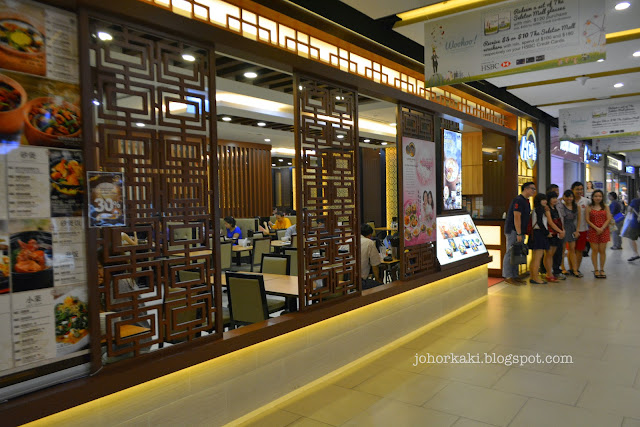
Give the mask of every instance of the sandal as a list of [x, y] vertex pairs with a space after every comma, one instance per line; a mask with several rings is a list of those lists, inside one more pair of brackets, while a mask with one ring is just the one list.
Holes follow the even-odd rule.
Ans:
[[608, 277], [606, 275], [604, 271], [605, 270], [601, 270], [601, 275], [600, 273], [599, 278], [600, 278], [604, 279]]
[[530, 284], [534, 284], [541, 285], [547, 284], [547, 282], [545, 281], [536, 281], [532, 279], [529, 280]]
[[573, 276], [575, 276], [577, 278], [582, 278], [583, 276], [583, 274], [578, 271], [576, 274], [576, 272], [572, 272]]

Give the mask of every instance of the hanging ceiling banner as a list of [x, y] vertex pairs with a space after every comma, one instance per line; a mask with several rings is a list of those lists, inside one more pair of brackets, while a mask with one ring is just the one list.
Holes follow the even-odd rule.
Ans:
[[638, 167], [640, 167], [640, 151], [633, 151], [635, 152], [625, 153], [626, 158], [626, 162], [628, 165], [632, 165]]
[[559, 118], [560, 138], [575, 139], [615, 138], [640, 135], [640, 101], [631, 101], [623, 103], [565, 109], [559, 109]]
[[640, 150], [640, 135], [634, 135], [636, 136], [631, 136], [615, 138], [609, 138], [601, 139], [599, 138], [593, 139], [593, 143], [594, 151], [601, 153], [608, 152], [623, 152], [636, 151]]
[[425, 82], [428, 87], [445, 85], [494, 77], [593, 62], [605, 57], [605, 3], [600, 0], [559, 0], [531, 1], [527, 0], [451, 16], [425, 23]]

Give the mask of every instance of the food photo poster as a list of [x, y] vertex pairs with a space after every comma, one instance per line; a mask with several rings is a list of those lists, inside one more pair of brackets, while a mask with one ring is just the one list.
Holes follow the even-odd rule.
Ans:
[[444, 156], [443, 177], [443, 204], [444, 210], [458, 210], [462, 209], [462, 161], [461, 155], [462, 147], [462, 134], [454, 131], [444, 130], [443, 137], [443, 152]]
[[75, 14], [28, 0], [0, 0], [0, 307], [0, 377], [26, 369], [36, 368], [67, 357], [86, 353], [88, 344], [88, 301], [86, 277], [84, 198], [86, 191], [85, 173], [82, 153], [78, 49], [77, 42], [77, 18]]
[[406, 137], [402, 137], [403, 169], [403, 214], [405, 247], [436, 241], [436, 208], [435, 203], [436, 187], [436, 171], [435, 142], [427, 141]]

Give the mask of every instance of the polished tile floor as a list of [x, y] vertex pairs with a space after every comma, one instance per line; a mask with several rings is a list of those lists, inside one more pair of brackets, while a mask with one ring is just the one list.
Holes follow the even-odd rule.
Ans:
[[[342, 375], [290, 399], [250, 420], [245, 426], [523, 426], [640, 426], [640, 260], [629, 264], [630, 250], [608, 252], [607, 279], [594, 279], [590, 259], [584, 259], [581, 270], [586, 276], [581, 279], [573, 278], [554, 284], [514, 287], [502, 283], [489, 289], [488, 300], [402, 346], [394, 348], [375, 360], [359, 365]], [[573, 363], [479, 364], [446, 363], [416, 364], [416, 355], [478, 355], [483, 362], [485, 354], [509, 355], [571, 356]]]

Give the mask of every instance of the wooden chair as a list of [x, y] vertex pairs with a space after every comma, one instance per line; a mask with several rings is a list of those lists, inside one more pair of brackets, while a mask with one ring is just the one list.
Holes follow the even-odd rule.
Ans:
[[[265, 292], [263, 275], [253, 275], [231, 272], [226, 272], [226, 280], [228, 289], [229, 307], [231, 322], [231, 326], [234, 328], [241, 325], [246, 325], [259, 322], [268, 319], [270, 310]], [[284, 301], [280, 301], [281, 306], [280, 309], [284, 308]]]
[[289, 255], [277, 254], [262, 254], [261, 273], [287, 275], [289, 275], [290, 271], [290, 259]]
[[289, 247], [291, 248], [285, 248], [284, 250], [284, 254], [289, 256], [290, 260], [290, 270], [289, 274], [293, 276], [297, 276], [298, 274], [298, 250], [297, 248], [293, 248]]
[[[195, 309], [182, 312], [177, 315], [177, 321], [179, 325], [186, 322], [195, 320], [199, 314], [196, 309]], [[200, 280], [200, 273], [192, 271], [182, 270], [178, 272], [178, 277], [180, 282], [184, 282], [194, 280]], [[222, 318], [223, 316], [223, 327], [230, 327], [230, 316], [228, 308], [223, 307]], [[170, 292], [175, 292], [180, 290], [184, 288], [170, 288]], [[170, 297], [165, 300], [168, 301], [172, 301], [178, 299], [177, 297]], [[175, 330], [170, 331], [175, 333]]]
[[220, 242], [221, 262], [221, 270], [224, 271], [231, 269], [232, 265], [232, 241], [226, 242]]
[[262, 257], [263, 254], [269, 254], [271, 249], [271, 240], [268, 238], [263, 238], [261, 239], [254, 239], [253, 243], [253, 247], [251, 263], [251, 270], [253, 273], [255, 265], [261, 265]]

